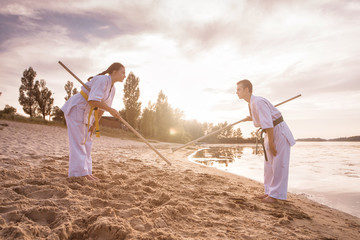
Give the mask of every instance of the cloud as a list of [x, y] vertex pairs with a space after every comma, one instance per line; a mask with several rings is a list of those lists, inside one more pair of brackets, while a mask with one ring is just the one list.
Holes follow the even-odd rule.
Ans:
[[133, 23], [125, 21], [122, 19], [117, 19], [123, 24], [114, 24], [103, 15], [62, 13], [47, 11], [42, 11], [37, 14], [37, 18], [29, 18], [21, 16], [11, 15], [0, 15], [1, 24], [0, 26], [3, 34], [0, 40], [2, 43], [13, 38], [28, 36], [35, 36], [40, 33], [52, 32], [55, 29], [61, 28], [65, 30], [61, 33], [76, 41], [85, 42], [89, 42], [93, 38], [104, 40], [114, 38], [120, 35], [126, 36], [140, 30]]
[[[21, 16], [34, 17], [36, 14], [34, 10], [34, 9], [27, 7], [24, 5], [23, 4], [11, 1], [7, 1], [6, 1], [2, 3], [3, 7], [0, 9], [0, 13], [3, 14], [8, 15]], [[5, 3], [7, 2], [7, 4]]]
[[[324, 0], [318, 1], [298, 1], [294, 0], [272, 1], [205, 0], [189, 1], [163, 0], [125, 1], [71, 0], [53, 1], [3, 0], [0, 12], [0, 68], [1, 102], [14, 105], [23, 70], [31, 66], [38, 72], [38, 78], [46, 80], [51, 90], [56, 93], [55, 105], [63, 104], [63, 86], [68, 80], [76, 81], [56, 63], [60, 59], [83, 80], [90, 76], [102, 71], [115, 61], [121, 61], [126, 67], [127, 72], [132, 71], [141, 79], [142, 102], [154, 101], [161, 88], [169, 97], [169, 103], [183, 110], [192, 118], [220, 120], [235, 119], [248, 110], [246, 104], [238, 103], [235, 91], [237, 81], [246, 78], [253, 82], [256, 95], [261, 95], [276, 103], [300, 93], [304, 94], [300, 102], [306, 102], [313, 112], [330, 111], [329, 107], [318, 103], [325, 99], [326, 104], [332, 96], [339, 96], [337, 104], [349, 107], [350, 111], [356, 112], [359, 108], [348, 102], [358, 102], [359, 81], [360, 21], [360, 2]], [[297, 113], [307, 111], [295, 101], [290, 105], [298, 108], [296, 112], [284, 105], [288, 118], [302, 119]], [[121, 102], [121, 93], [116, 101]]]
[[360, 72], [358, 69], [360, 62], [360, 58], [356, 59], [349, 59], [337, 62], [338, 61], [324, 63], [320, 65], [310, 66], [305, 69], [297, 69], [295, 64], [281, 74], [269, 80], [268, 87], [271, 88], [272, 92], [282, 93], [290, 92], [294, 93], [298, 92], [302, 92], [308, 95], [315, 95], [320, 93], [343, 94], [347, 94], [351, 92], [358, 92], [360, 89]]
[[69, 37], [75, 40], [87, 42], [91, 38], [107, 39], [122, 35], [132, 34], [130, 35], [143, 34], [150, 31], [156, 27], [157, 21], [150, 9], [156, 5], [152, 2], [139, 4], [132, 1], [122, 1], [121, 3], [117, 1], [106, 1], [107, 5], [98, 1], [63, 1], [56, 3], [55, 2], [41, 1], [31, 2], [18, 0], [17, 2], [5, 1], [4, 6], [0, 12], [1, 27], [2, 33], [11, 33], [2, 35], [2, 42], [15, 37], [21, 37], [25, 34], [36, 34], [40, 32], [47, 31], [53, 27], [59, 26], [65, 29]]
[[[5, 26], [5, 30], [9, 32], [27, 22], [33, 24], [32, 32], [45, 31], [51, 26], [58, 25], [66, 29], [69, 37], [79, 41], [87, 41], [91, 38], [106, 39], [129, 34], [133, 35], [158, 34], [174, 40], [185, 54], [195, 55], [227, 42], [237, 47], [241, 54], [253, 55], [262, 52], [263, 57], [266, 53], [271, 55], [275, 54], [274, 48], [281, 51], [290, 47], [296, 48], [318, 37], [318, 33], [337, 25], [336, 21], [340, 20], [343, 25], [344, 14], [354, 14], [358, 12], [347, 6], [357, 5], [354, 1], [344, 5], [342, 2], [324, 1], [320, 3], [291, 1], [228, 1], [224, 2], [214, 1], [195, 1], [190, 4], [174, 1], [142, 1], [141, 3], [132, 1], [107, 1], [106, 5], [98, 1], [66, 1], [46, 3], [42, 0], [30, 4], [26, 1], [9, 2], [1, 12]], [[17, 20], [14, 24], [9, 24], [18, 16], [26, 17], [26, 21]], [[346, 20], [346, 23], [355, 24], [354, 20]], [[20, 11], [8, 10], [15, 9], [14, 3]], [[338, 12], [333, 11], [337, 6]], [[9, 38], [14, 36], [10, 33]]]

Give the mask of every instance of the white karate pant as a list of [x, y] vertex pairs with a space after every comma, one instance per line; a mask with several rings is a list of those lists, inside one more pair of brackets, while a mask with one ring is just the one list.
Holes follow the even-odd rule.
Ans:
[[268, 142], [267, 134], [264, 140], [264, 143], [268, 161], [264, 161], [264, 188], [265, 194], [269, 195], [270, 197], [283, 200], [287, 200], [288, 178], [289, 171], [290, 149], [290, 145], [288, 141], [284, 135], [280, 131], [277, 125], [274, 129], [274, 140], [277, 153], [275, 157], [271, 154]]
[[[83, 123], [84, 114], [84, 110], [76, 106], [70, 110], [69, 115], [65, 116], [68, 131], [69, 141], [69, 165], [68, 176], [70, 177], [74, 176], [77, 177], [81, 176], [92, 175], [92, 161], [91, 156], [92, 140], [90, 137], [90, 133], [88, 130], [87, 124]], [[82, 144], [85, 138], [85, 134], [89, 134], [88, 135], [85, 145]]]

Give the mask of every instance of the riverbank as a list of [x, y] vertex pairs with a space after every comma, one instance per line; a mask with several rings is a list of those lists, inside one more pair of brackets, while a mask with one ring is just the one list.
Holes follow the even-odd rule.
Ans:
[[264, 204], [254, 196], [263, 192], [261, 184], [252, 180], [189, 162], [186, 157], [195, 150], [187, 149], [172, 154], [171, 148], [175, 144], [161, 143], [154, 143], [155, 147], [174, 164], [170, 167], [142, 142], [132, 140], [106, 137], [102, 137], [94, 141], [92, 158], [94, 173], [101, 181], [94, 182], [79, 178], [67, 178], [68, 150], [67, 132], [65, 128], [0, 120], [7, 125], [0, 132], [0, 186], [0, 238], [7, 239], [280, 239], [358, 239], [360, 235], [360, 219], [309, 200], [302, 196], [290, 194], [289, 199], [272, 205]]

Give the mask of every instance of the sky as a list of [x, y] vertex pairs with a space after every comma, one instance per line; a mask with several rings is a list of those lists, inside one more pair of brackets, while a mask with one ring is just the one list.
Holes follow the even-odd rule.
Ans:
[[[107, 68], [112, 62], [121, 62], [126, 68], [126, 73], [132, 72], [139, 77], [142, 107], [146, 107], [150, 101], [155, 103], [160, 90], [164, 91], [170, 105], [183, 111], [185, 119], [216, 123], [223, 122], [233, 123], [249, 115], [246, 101], [237, 99], [236, 84], [241, 79], [249, 79], [254, 85], [254, 95], [264, 97], [276, 104], [301, 93], [301, 97], [278, 107], [296, 138], [316, 137], [329, 138], [360, 135], [360, 1], [356, 0], [247, 0], [137, 0], [110, 0], [106, 1], [94, 0], [79, 1], [74, 0], [51, 1], [1, 0], [0, 19], [0, 110], [7, 104], [17, 108], [18, 113], [24, 114], [18, 102], [22, 73], [31, 66], [37, 73], [36, 80], [44, 79], [54, 94], [54, 105], [61, 107], [64, 103], [65, 92], [64, 87], [67, 81], [73, 81], [78, 90], [81, 86], [57, 62], [62, 61], [83, 81]], [[123, 108], [123, 83], [116, 83], [117, 93], [112, 107], [119, 110]], [[251, 123], [239, 123], [245, 137], [255, 130]]]

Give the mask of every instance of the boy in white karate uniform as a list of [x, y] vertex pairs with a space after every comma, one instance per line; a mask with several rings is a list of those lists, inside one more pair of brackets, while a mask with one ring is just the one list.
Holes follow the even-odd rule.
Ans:
[[[92, 175], [92, 162], [91, 155], [92, 141], [91, 136], [96, 126], [94, 114], [98, 114], [98, 121], [106, 110], [114, 117], [120, 117], [119, 112], [111, 107], [115, 93], [114, 83], [123, 81], [125, 77], [125, 69], [123, 65], [119, 63], [113, 63], [108, 69], [94, 77], [90, 77], [86, 84], [90, 89], [90, 91], [86, 90], [82, 85], [81, 92], [71, 97], [64, 105], [61, 109], [64, 113], [68, 130], [69, 140], [69, 166], [68, 177], [77, 177], [84, 176], [90, 180], [96, 180], [97, 178]], [[97, 108], [102, 110], [89, 112], [93, 108]]]
[[252, 121], [255, 127], [260, 127], [267, 133], [264, 140], [265, 156], [266, 160], [264, 163], [264, 195], [258, 196], [263, 202], [270, 203], [276, 202], [276, 199], [287, 200], [288, 177], [290, 154], [290, 147], [296, 143], [290, 130], [287, 125], [283, 120], [282, 116], [278, 109], [273, 106], [269, 101], [264, 98], [252, 95], [252, 85], [250, 81], [245, 79], [238, 82], [237, 85], [237, 94], [239, 99], [243, 99], [248, 102], [249, 105], [250, 115], [247, 120]]

